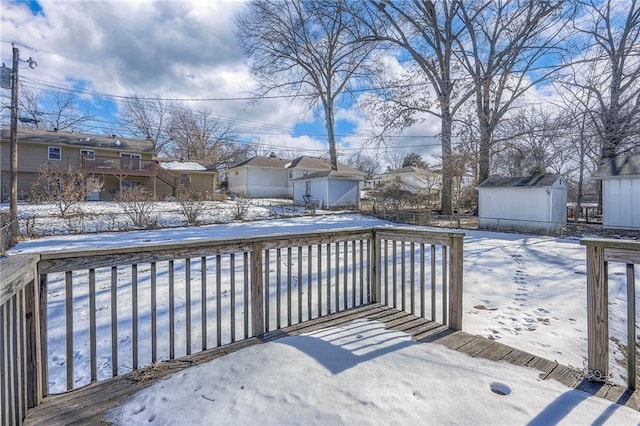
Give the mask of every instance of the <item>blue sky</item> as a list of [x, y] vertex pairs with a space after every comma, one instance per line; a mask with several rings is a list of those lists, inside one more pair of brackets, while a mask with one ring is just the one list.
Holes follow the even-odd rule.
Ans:
[[[245, 140], [260, 140], [266, 149], [293, 155], [307, 154], [322, 155], [327, 154], [326, 131], [319, 114], [310, 112], [307, 107], [285, 98], [267, 100], [256, 104], [236, 99], [250, 97], [249, 89], [253, 83], [233, 33], [233, 17], [243, 6], [241, 1], [226, 0], [209, 2], [46, 1], [2, 1], [1, 53], [3, 62], [11, 64], [11, 42], [16, 42], [22, 60], [31, 57], [39, 64], [34, 70], [22, 64], [20, 68], [21, 87], [30, 90], [40, 90], [44, 93], [72, 91], [80, 100], [80, 106], [96, 116], [95, 133], [118, 133], [118, 108], [124, 97], [133, 96], [172, 99], [188, 99], [193, 109], [206, 108], [232, 122]], [[349, 109], [352, 101], [346, 100], [335, 122], [339, 153], [346, 155], [358, 152], [373, 156], [377, 150], [361, 147], [367, 141], [364, 131], [369, 126], [362, 116]]]

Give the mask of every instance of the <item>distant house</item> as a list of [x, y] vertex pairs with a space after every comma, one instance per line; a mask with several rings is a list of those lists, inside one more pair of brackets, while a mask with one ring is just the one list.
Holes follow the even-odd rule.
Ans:
[[359, 183], [364, 177], [364, 173], [356, 169], [339, 164], [337, 171], [332, 171], [330, 163], [326, 160], [319, 158], [307, 156], [302, 156], [292, 160], [278, 159], [274, 153], [268, 157], [257, 156], [233, 166], [228, 171], [229, 192], [239, 194], [243, 194], [249, 197], [285, 197], [292, 198], [295, 202], [304, 203], [305, 199], [313, 198], [317, 204], [326, 207], [332, 207], [358, 204], [359, 199], [352, 199], [356, 192], [359, 198], [359, 191], [353, 192], [352, 188], [353, 182]]
[[425, 169], [414, 166], [407, 166], [399, 169], [391, 170], [379, 175], [374, 176], [373, 181], [374, 181], [373, 188], [382, 184], [394, 182], [400, 185], [401, 188], [414, 194], [423, 193], [438, 195], [441, 187], [441, 174]]
[[273, 153], [270, 157], [257, 156], [230, 167], [227, 171], [228, 183], [228, 191], [234, 194], [240, 194], [252, 198], [285, 197], [290, 197], [291, 193], [289, 189], [289, 181], [285, 167], [291, 161], [278, 158]]
[[620, 156], [603, 160], [593, 178], [602, 180], [602, 199], [603, 227], [610, 228], [640, 228], [640, 155], [631, 155], [629, 156]]
[[[47, 162], [59, 170], [70, 168], [86, 173], [93, 180], [99, 180], [103, 184], [99, 193], [91, 194], [90, 199], [109, 200], [113, 198], [116, 192], [140, 186], [147, 188], [156, 198], [164, 192], [173, 194], [177, 190], [183, 188], [189, 190], [190, 179], [185, 179], [182, 173], [160, 167], [151, 139], [136, 139], [120, 137], [38, 129], [18, 128], [18, 193], [28, 193], [37, 179], [41, 165]], [[0, 147], [1, 191], [3, 199], [7, 198], [10, 190], [9, 177], [9, 151], [10, 137], [8, 128], [2, 128], [0, 134]], [[200, 172], [209, 175], [208, 179], [215, 179], [215, 171], [209, 170]]]
[[[214, 168], [206, 166], [198, 162], [163, 159], [159, 159], [159, 166], [163, 169], [176, 176], [181, 187], [188, 188], [189, 193], [194, 194], [198, 194], [208, 199], [212, 197], [217, 186], [217, 172]], [[173, 187], [165, 182], [159, 181], [156, 190], [160, 197], [164, 194], [169, 195], [173, 195]]]
[[478, 204], [479, 228], [504, 231], [535, 232], [551, 233], [560, 229], [566, 224], [566, 217], [567, 189], [565, 179], [556, 175], [537, 175], [521, 177], [490, 177], [478, 186]]

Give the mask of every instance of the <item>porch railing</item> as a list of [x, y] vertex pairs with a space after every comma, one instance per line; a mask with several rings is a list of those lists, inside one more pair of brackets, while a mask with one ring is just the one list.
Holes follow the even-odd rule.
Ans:
[[402, 228], [355, 228], [351, 229], [225, 240], [208, 240], [72, 252], [44, 253], [37, 256], [13, 256], [2, 263], [0, 316], [2, 320], [0, 357], [2, 401], [0, 405], [2, 424], [20, 424], [27, 408], [38, 405], [44, 395], [73, 390], [94, 382], [108, 379], [165, 360], [178, 359], [184, 356], [369, 303], [381, 303], [441, 322], [456, 330], [462, 327], [462, 279], [463, 233], [439, 232]]
[[600, 239], [581, 239], [581, 244], [586, 246], [587, 273], [588, 368], [595, 378], [607, 378], [610, 372], [609, 361], [609, 302], [608, 279], [608, 263], [613, 262], [625, 264], [626, 274], [627, 296], [627, 385], [629, 389], [636, 390], [636, 309], [635, 276], [635, 265], [640, 264], [640, 242], [628, 240]]

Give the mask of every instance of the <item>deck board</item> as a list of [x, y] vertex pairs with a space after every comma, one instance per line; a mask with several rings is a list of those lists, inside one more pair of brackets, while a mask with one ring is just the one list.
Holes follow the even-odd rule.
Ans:
[[383, 322], [387, 328], [405, 332], [411, 335], [413, 340], [419, 343], [437, 343], [474, 357], [495, 361], [508, 362], [512, 364], [536, 369], [541, 372], [540, 379], [555, 380], [567, 386], [579, 389], [640, 411], [640, 392], [631, 392], [622, 387], [588, 382], [582, 379], [581, 372], [495, 341], [463, 332], [451, 330], [439, 323], [377, 304], [371, 304], [358, 308], [342, 311], [270, 332], [258, 337], [215, 348], [176, 360], [157, 363], [153, 366], [106, 381], [92, 384], [72, 392], [46, 397], [40, 406], [30, 409], [24, 424], [29, 425], [107, 424], [102, 420], [105, 412], [113, 408], [136, 392], [154, 383], [163, 377], [194, 365], [201, 364], [247, 347], [313, 331], [349, 324], [358, 319], [369, 319]]

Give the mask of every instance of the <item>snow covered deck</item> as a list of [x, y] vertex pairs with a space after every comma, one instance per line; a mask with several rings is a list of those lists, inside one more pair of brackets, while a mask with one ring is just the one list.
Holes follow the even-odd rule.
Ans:
[[471, 335], [461, 331], [454, 331], [443, 325], [399, 310], [378, 304], [369, 304], [301, 323], [252, 338], [175, 360], [160, 363], [139, 371], [94, 384], [70, 393], [46, 397], [39, 406], [30, 410], [25, 421], [26, 425], [100, 424], [105, 421], [103, 415], [136, 392], [151, 385], [165, 376], [251, 346], [257, 345], [284, 337], [347, 324], [359, 319], [368, 319], [383, 322], [386, 328], [409, 333], [414, 341], [426, 344], [440, 344], [471, 356], [496, 361], [503, 361], [514, 365], [530, 367], [540, 371], [540, 378], [544, 380], [556, 380], [569, 387], [578, 389], [637, 410], [640, 410], [640, 394], [629, 391], [622, 387], [590, 382], [582, 379], [582, 372], [485, 338]]

